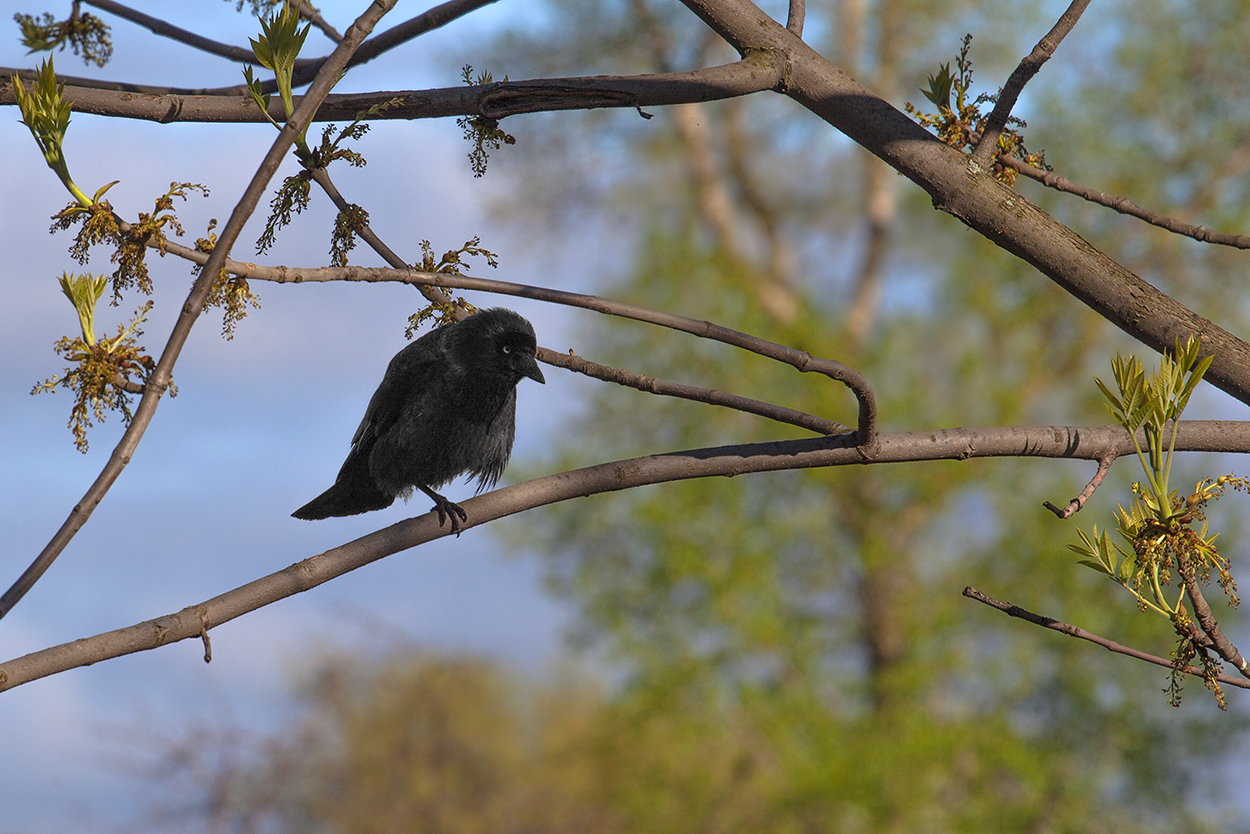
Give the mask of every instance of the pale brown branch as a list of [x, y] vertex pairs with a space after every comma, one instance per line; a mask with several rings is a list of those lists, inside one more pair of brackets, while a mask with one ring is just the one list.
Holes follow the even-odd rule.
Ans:
[[352, 53], [376, 23], [397, 0], [374, 0], [364, 14], [356, 20], [310, 89], [305, 102], [297, 108], [270, 148], [223, 228], [215, 248], [208, 257], [193, 285], [159, 360], [144, 386], [144, 392], [122, 437], [99, 475], [50, 541], [21, 576], [0, 598], [0, 619], [6, 614], [38, 580], [86, 522], [130, 460], [154, 414], [162, 395], [168, 387], [172, 369], [236, 239], [261, 198], [298, 133], [308, 122], [319, 104], [335, 83]]
[[[450, 534], [430, 512], [397, 523], [171, 615], [42, 650], [0, 664], [0, 691], [66, 670], [200, 636], [202, 632], [264, 606], [309, 589], [386, 556]], [[651, 484], [699, 478], [869, 463], [849, 435], [698, 449], [611, 462], [554, 474], [483, 494], [461, 503], [470, 515], [465, 529], [548, 504]], [[1121, 427], [1010, 426], [881, 434], [871, 463], [883, 463], [1021, 456], [1098, 461], [1110, 454], [1132, 454], [1134, 446]], [[1176, 451], [1250, 451], [1250, 422], [1184, 421], [1178, 426]], [[1231, 685], [1248, 685], [1234, 678]]]
[[[1001, 611], [1013, 617], [1101, 646], [1109, 651], [1169, 669], [1178, 669], [1173, 661], [1130, 647], [1100, 636], [1079, 627], [1028, 611], [1015, 605], [997, 600], [968, 585], [963, 591], [963, 595]], [[1222, 683], [1250, 690], [1250, 681], [1220, 674], [1215, 677]], [[1206, 680], [1204, 670], [1191, 666], [1180, 666], [1179, 671]]]
[[1157, 227], [1201, 241], [1241, 249], [1250, 249], [1250, 236], [1226, 233], [1197, 226], [1146, 209], [1126, 199], [1075, 183], [1061, 176], [1037, 167], [1005, 154], [999, 154], [997, 158], [999, 162], [1036, 181], [1047, 187], [1063, 192], [1073, 194], [1086, 200], [1113, 209], [1119, 213], [1135, 217]]
[[1047, 500], [1042, 505], [1051, 511], [1062, 520], [1066, 520], [1081, 510], [1086, 502], [1101, 484], [1105, 478], [1116, 458], [1112, 455], [1100, 460], [1096, 473], [1079, 495], [1070, 501], [1068, 505], [1061, 509]]
[[[327, 96], [312, 121], [351, 121], [374, 105], [389, 104], [386, 109], [368, 118], [375, 120], [478, 116], [495, 119], [527, 113], [605, 108], [631, 108], [720, 100], [775, 88], [784, 78], [784, 64], [770, 55], [757, 55], [732, 64], [690, 71], [648, 75], [537, 79], [438, 89], [335, 94]], [[268, 121], [244, 89], [224, 94], [170, 93], [131, 84], [126, 90], [104, 89], [89, 80], [58, 76], [66, 84], [64, 96], [75, 112], [160, 122], [260, 123]], [[9, 76], [33, 79], [33, 70], [0, 68], [0, 105], [17, 103]], [[283, 120], [282, 102], [272, 100], [269, 113], [277, 122]], [[302, 97], [294, 96], [297, 106]]]
[[972, 155], [974, 161], [983, 168], [988, 168], [991, 160], [995, 156], [999, 138], [1024, 87], [1051, 57], [1061, 42], [1075, 26], [1090, 0], [1074, 0], [1052, 28], [1036, 45], [1030, 54], [1024, 58], [1013, 72], [1000, 92], [996, 103], [987, 120], [986, 125]]

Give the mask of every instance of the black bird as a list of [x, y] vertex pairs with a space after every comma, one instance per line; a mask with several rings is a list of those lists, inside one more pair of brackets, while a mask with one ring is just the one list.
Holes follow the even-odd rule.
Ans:
[[310, 520], [358, 514], [389, 507], [398, 496], [407, 499], [417, 487], [435, 501], [440, 527], [449, 517], [452, 532], [458, 534], [467, 512], [434, 490], [465, 473], [478, 478], [478, 491], [496, 484], [509, 459], [515, 432], [516, 386], [523, 377], [546, 383], [535, 359], [536, 339], [532, 325], [520, 315], [505, 308], [491, 308], [423, 335], [394, 355], [352, 440], [352, 447], [332, 487], [293, 513], [294, 518]]

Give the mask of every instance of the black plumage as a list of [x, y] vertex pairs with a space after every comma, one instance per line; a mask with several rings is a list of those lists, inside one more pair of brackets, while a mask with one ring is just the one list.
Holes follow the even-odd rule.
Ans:
[[399, 351], [391, 361], [352, 440], [352, 446], [333, 486], [291, 515], [306, 520], [357, 514], [389, 507], [397, 497], [409, 498], [415, 486], [434, 500], [440, 526], [449, 517], [454, 534], [468, 517], [463, 509], [434, 491], [465, 472], [478, 479], [478, 492], [497, 483], [509, 460], [515, 432], [516, 386], [524, 376], [543, 384], [545, 380], [535, 359], [536, 339], [532, 325], [518, 313], [495, 307], [427, 333]]

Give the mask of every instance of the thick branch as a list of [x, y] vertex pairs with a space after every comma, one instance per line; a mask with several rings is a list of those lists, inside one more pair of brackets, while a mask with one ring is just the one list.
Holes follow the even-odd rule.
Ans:
[[[328, 95], [312, 121], [351, 121], [373, 105], [391, 105], [369, 120], [435, 118], [466, 115], [497, 119], [527, 113], [604, 108], [636, 108], [727, 99], [777, 87], [783, 78], [783, 62], [761, 54], [733, 64], [691, 71], [637, 76], [607, 76], [524, 80], [430, 90]], [[243, 92], [229, 95], [144, 94], [141, 90], [123, 91], [96, 88], [68, 79], [63, 95], [75, 112], [169, 123], [180, 122], [260, 123], [267, 121], [250, 96]], [[24, 79], [34, 75], [30, 70], [0, 68], [0, 105], [17, 103], [10, 78], [13, 73]], [[279, 122], [283, 118], [282, 103], [274, 98], [270, 105], [270, 115]]]
[[681, 0], [742, 54], [769, 50], [789, 60], [785, 93], [875, 154], [929, 193], [935, 206], [986, 237], [996, 245], [1030, 263], [1094, 311], [1152, 349], [1163, 352], [1193, 334], [1216, 359], [1204, 378], [1245, 403], [1250, 403], [1250, 345], [1168, 297], [991, 176], [988, 170], [942, 142], [867, 88], [856, 82], [747, 0]]
[[[440, 528], [432, 512], [405, 520], [305, 560], [175, 614], [35, 652], [0, 665], [0, 691], [65, 670], [191, 638], [200, 638], [205, 631], [263, 606], [314, 587], [373, 561], [449, 534], [446, 527]], [[535, 479], [460, 502], [469, 514], [465, 529], [544, 505], [651, 484], [697, 478], [866, 463], [865, 458], [849, 436], [687, 450], [607, 463]], [[1132, 454], [1134, 447], [1125, 430], [1115, 426], [1086, 428], [1039, 426], [941, 430], [880, 435], [874, 463], [1022, 456], [1098, 460], [1112, 454]], [[1184, 421], [1177, 428], [1177, 451], [1250, 451], [1250, 422]]]
[[[1092, 633], [1082, 628], [1031, 612], [1018, 606], [995, 599], [968, 585], [963, 591], [963, 595], [1001, 611], [1011, 616], [1073, 637], [1091, 642], [1112, 652], [1121, 654], [1169, 669], [1177, 668], [1172, 661], [1119, 643]], [[1219, 682], [1250, 690], [1250, 681], [1221, 674], [1216, 676]], [[1205, 679], [1204, 670], [1190, 666], [1182, 666], [1179, 670], [1190, 675]]]
[[376, 0], [352, 26], [311, 88], [305, 102], [297, 108], [272, 145], [222, 230], [217, 243], [195, 281], [158, 362], [145, 384], [143, 394], [126, 429], [100, 474], [51, 540], [27, 569], [0, 599], [0, 617], [4, 616], [38, 580], [85, 523], [130, 460], [155, 412], [161, 397], [168, 386], [172, 370], [193, 325], [200, 315], [210, 290], [243, 226], [254, 210], [298, 133], [308, 122], [323, 96], [329, 92], [353, 51], [396, 0]]
[[1024, 87], [1036, 74], [1044, 63], [1050, 59], [1061, 42], [1075, 26], [1090, 0], [1074, 0], [1054, 26], [1036, 45], [1030, 54], [1024, 58], [1013, 72], [1000, 92], [997, 102], [987, 120], [985, 128], [973, 152], [973, 160], [983, 168], [989, 168], [996, 153], [999, 138]]

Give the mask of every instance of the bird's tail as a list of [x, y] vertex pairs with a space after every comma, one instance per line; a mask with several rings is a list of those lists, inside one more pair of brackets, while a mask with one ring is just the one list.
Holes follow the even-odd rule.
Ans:
[[303, 520], [312, 520], [353, 515], [386, 508], [394, 502], [394, 496], [385, 494], [378, 489], [368, 467], [368, 456], [353, 453], [345, 463], [332, 486], [314, 499], [292, 513], [292, 517]]

